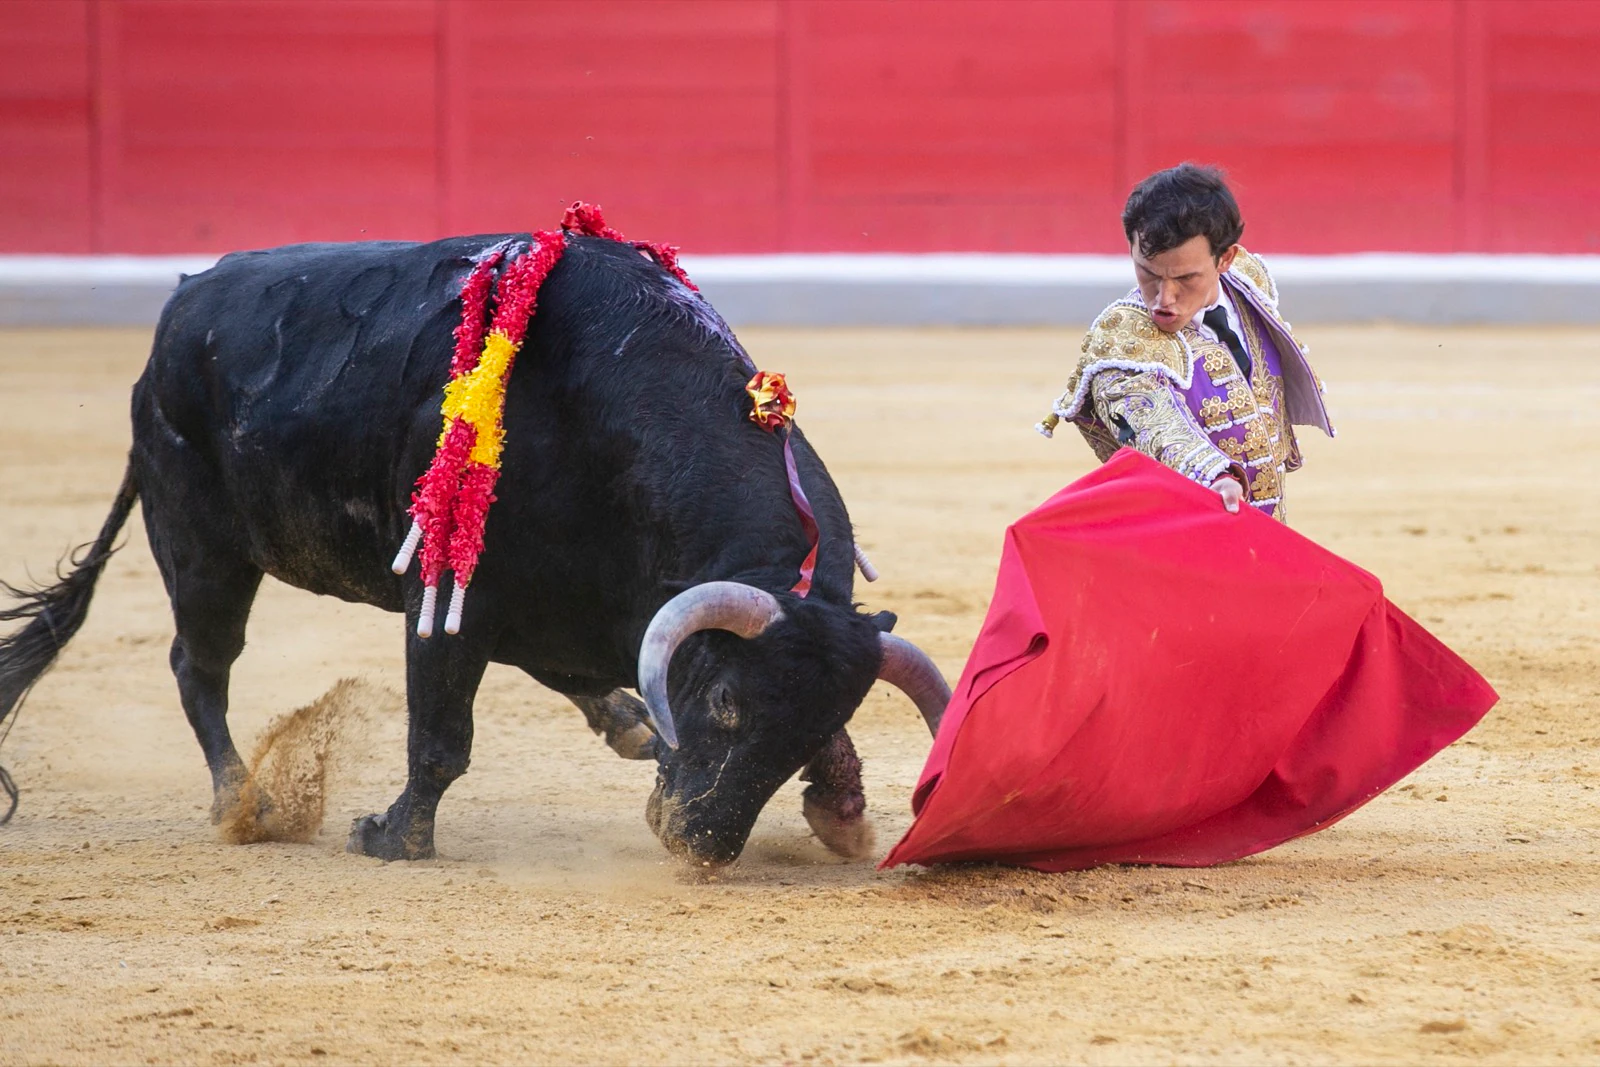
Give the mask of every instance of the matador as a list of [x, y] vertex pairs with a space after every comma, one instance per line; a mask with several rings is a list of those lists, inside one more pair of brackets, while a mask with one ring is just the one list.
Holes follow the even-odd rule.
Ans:
[[1293, 426], [1309, 424], [1333, 436], [1320, 381], [1279, 310], [1277, 287], [1262, 260], [1238, 245], [1244, 226], [1236, 201], [1219, 171], [1186, 163], [1147, 177], [1130, 194], [1122, 218], [1138, 285], [1105, 309], [1084, 337], [1077, 367], [1039, 430], [1049, 437], [1061, 418], [1075, 423], [1102, 463], [1121, 447], [1134, 447], [1188, 478], [1217, 491], [1230, 512], [1243, 503], [1285, 521], [1284, 480], [1302, 461]]

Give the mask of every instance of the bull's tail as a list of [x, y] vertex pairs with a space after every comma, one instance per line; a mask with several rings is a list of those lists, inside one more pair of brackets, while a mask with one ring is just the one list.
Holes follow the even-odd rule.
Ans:
[[[4, 723], [86, 620], [96, 581], [115, 549], [114, 542], [137, 500], [138, 488], [131, 465], [100, 532], [93, 543], [79, 547], [72, 555], [70, 571], [58, 569], [59, 580], [53, 585], [23, 590], [0, 580], [0, 590], [15, 601], [10, 607], [0, 607], [0, 623], [26, 621], [20, 629], [0, 638], [0, 724]], [[0, 767], [0, 787], [9, 797], [8, 809], [0, 819], [0, 824], [8, 821], [17, 804], [17, 791], [8, 774]]]

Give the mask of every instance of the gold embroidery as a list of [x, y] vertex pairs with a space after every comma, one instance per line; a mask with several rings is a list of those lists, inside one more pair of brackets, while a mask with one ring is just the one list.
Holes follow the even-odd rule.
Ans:
[[1252, 501], [1276, 501], [1272, 504], [1274, 517], [1286, 522], [1283, 476], [1285, 471], [1297, 468], [1301, 463], [1292, 428], [1284, 417], [1282, 379], [1270, 373], [1265, 356], [1264, 326], [1259, 308], [1236, 300], [1244, 333], [1244, 341], [1251, 356], [1251, 380], [1250, 393], [1259, 414], [1247, 424], [1244, 449], [1248, 465], [1256, 469], [1249, 488]]
[[1079, 430], [1099, 461], [1104, 463], [1122, 446], [1100, 422], [1081, 417], [1073, 423]]
[[1272, 452], [1272, 444], [1264, 418], [1251, 421], [1246, 430], [1243, 445], [1247, 459], [1253, 462], [1270, 456]]
[[1264, 264], [1260, 259], [1240, 247], [1229, 270], [1246, 279], [1270, 299], [1273, 303], [1277, 302], [1278, 296], [1275, 284]]
[[1256, 471], [1251, 481], [1250, 490], [1251, 499], [1257, 501], [1274, 498], [1281, 497], [1281, 477], [1277, 469], [1273, 467], [1265, 467]]
[[1276, 380], [1268, 373], [1257, 379], [1253, 384], [1253, 389], [1258, 405], [1265, 409], [1274, 409], [1278, 406], [1276, 402]]
[[1227, 426], [1231, 421], [1228, 409], [1222, 398], [1218, 397], [1208, 397], [1201, 402], [1199, 416], [1208, 431], [1216, 431]]
[[[1258, 388], [1265, 383], [1270, 383], [1273, 377], [1266, 366], [1263, 337], [1259, 323], [1251, 308], [1244, 306], [1237, 306], [1244, 334], [1243, 342], [1250, 357], [1252, 384]], [[1236, 301], [1236, 306], [1244, 302]]]
[[1244, 444], [1238, 439], [1231, 437], [1224, 437], [1217, 441], [1218, 448], [1227, 455], [1232, 462], [1242, 463], [1244, 458]]
[[1188, 382], [1191, 371], [1188, 352], [1182, 340], [1158, 330], [1146, 309], [1132, 303], [1120, 302], [1105, 309], [1086, 334], [1080, 347], [1082, 356], [1055, 408], [1058, 414], [1068, 418], [1076, 418], [1088, 400], [1085, 375], [1093, 375], [1103, 368], [1095, 365], [1110, 362], [1121, 364], [1120, 370], [1157, 371], [1170, 376], [1175, 383]]
[[1253, 413], [1257, 407], [1252, 389], [1240, 380], [1229, 384], [1227, 391], [1227, 403], [1236, 419]]
[[[1163, 333], [1154, 324], [1147, 311], [1128, 305], [1112, 305], [1095, 323], [1085, 337], [1080, 350], [1094, 360], [1114, 359], [1162, 365], [1185, 379], [1188, 375], [1188, 360], [1182, 344], [1175, 336]], [[1080, 364], [1079, 373], [1085, 368]]]
[[[1221, 385], [1232, 378], [1238, 376], [1237, 366], [1231, 354], [1224, 346], [1202, 341], [1199, 349], [1201, 362], [1213, 385]], [[1198, 347], [1191, 342], [1193, 347]]]
[[1132, 440], [1127, 443], [1191, 479], [1202, 480], [1215, 477], [1229, 463], [1196, 423], [1184, 400], [1164, 378], [1154, 372], [1135, 373], [1107, 370], [1096, 375], [1091, 385], [1093, 408], [1101, 423], [1113, 431], [1121, 422], [1134, 432]]

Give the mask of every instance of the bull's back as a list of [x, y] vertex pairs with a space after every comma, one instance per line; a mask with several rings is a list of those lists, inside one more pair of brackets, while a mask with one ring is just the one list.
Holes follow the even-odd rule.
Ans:
[[296, 246], [230, 255], [211, 270], [184, 280], [164, 311], [148, 367], [134, 394], [135, 458], [146, 466], [144, 482], [170, 476], [211, 480], [212, 524], [224, 526], [237, 549], [269, 573], [300, 588], [399, 609], [401, 584], [385, 567], [409, 520], [403, 512], [411, 483], [437, 430], [439, 389], [448, 372], [461, 278], [488, 240], [473, 237], [426, 244], [382, 243]]

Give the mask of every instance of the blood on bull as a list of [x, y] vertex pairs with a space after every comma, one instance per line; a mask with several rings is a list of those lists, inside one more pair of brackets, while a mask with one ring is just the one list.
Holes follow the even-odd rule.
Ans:
[[[212, 774], [215, 818], [237, 803], [247, 775], [227, 726], [229, 675], [263, 574], [310, 591], [406, 614], [408, 781], [390, 808], [355, 820], [349, 850], [391, 860], [433, 856], [435, 813], [446, 788], [469, 767], [474, 694], [488, 662], [508, 663], [571, 700], [620, 755], [659, 762], [646, 817], [667, 848], [695, 862], [722, 864], [738, 857], [765, 802], [798, 771], [808, 780], [804, 814], [827, 846], [858, 854], [868, 842], [859, 763], [845, 727], [876, 678], [905, 689], [933, 727], [950, 693], [930, 658], [891, 633], [893, 614], [860, 612], [853, 602], [857, 552], [844, 500], [797, 425], [752, 420], [751, 362], [732, 332], [657, 246], [632, 246], [581, 212], [571, 232], [456, 238], [430, 243], [310, 244], [228, 255], [209, 271], [183, 279], [161, 316], [148, 365], [132, 391], [133, 442], [125, 476], [102, 530], [57, 584], [26, 592], [0, 618], [26, 624], [0, 641], [0, 719], [9, 714], [85, 620], [95, 584], [137, 500], [177, 628], [170, 655], [181, 701]], [[454, 595], [447, 633], [432, 633], [436, 585], [390, 568], [397, 546], [415, 547], [413, 487], [441, 452], [440, 400], [463, 324], [463, 287], [491, 256], [499, 278], [556, 240], [560, 258], [542, 279], [515, 373], [503, 378], [503, 446], [481, 520], [481, 558], [472, 557], [471, 596]]]

